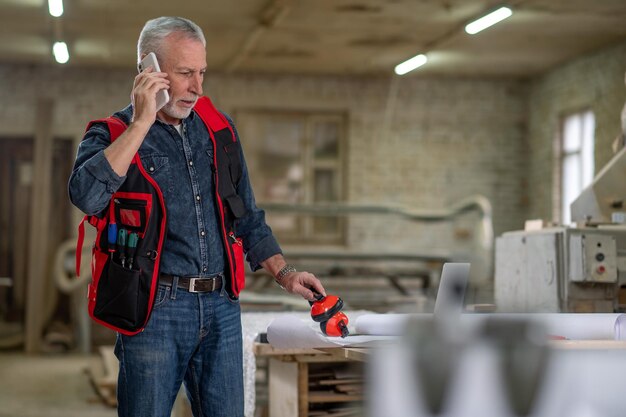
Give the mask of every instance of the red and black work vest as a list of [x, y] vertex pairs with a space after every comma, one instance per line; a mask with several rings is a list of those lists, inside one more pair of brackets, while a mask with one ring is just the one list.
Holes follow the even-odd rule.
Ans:
[[[157, 292], [161, 255], [166, 237], [167, 223], [167, 213], [163, 194], [155, 180], [145, 171], [138, 152], [136, 153], [128, 170], [126, 180], [112, 196], [108, 208], [98, 215], [85, 216], [80, 224], [76, 255], [76, 268], [79, 275], [84, 232], [84, 222], [87, 221], [97, 229], [96, 239], [93, 245], [91, 267], [92, 276], [88, 291], [88, 308], [90, 316], [98, 323], [126, 335], [134, 335], [141, 331], [149, 320]], [[208, 97], [201, 97], [194, 108], [207, 128], [214, 150], [212, 171], [215, 183], [216, 197], [227, 266], [225, 273], [226, 289], [230, 297], [237, 298], [245, 284], [243, 245], [240, 238], [236, 238], [233, 229], [234, 220], [245, 215], [246, 210], [242, 200], [236, 193], [236, 187], [242, 175], [242, 162], [240, 156], [240, 146], [231, 126], [225, 116], [216, 110]], [[132, 266], [122, 266], [114, 255], [116, 236], [109, 238], [109, 231], [123, 229], [136, 238], [136, 252]], [[89, 122], [87, 130], [95, 123], [107, 123], [112, 143], [128, 126], [116, 116]]]

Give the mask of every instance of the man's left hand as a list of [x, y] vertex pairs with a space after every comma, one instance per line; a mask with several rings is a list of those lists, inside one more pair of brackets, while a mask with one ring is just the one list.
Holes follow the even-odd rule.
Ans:
[[313, 274], [306, 272], [292, 272], [283, 277], [280, 284], [285, 288], [285, 290], [293, 294], [297, 294], [310, 301], [314, 301], [315, 299], [313, 291], [326, 296], [325, 290], [318, 278]]

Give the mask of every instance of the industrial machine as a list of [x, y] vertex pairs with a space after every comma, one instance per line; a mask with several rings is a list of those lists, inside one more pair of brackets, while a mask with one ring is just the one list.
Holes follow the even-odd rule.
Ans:
[[522, 312], [612, 312], [626, 309], [626, 211], [624, 204], [626, 197], [626, 148], [624, 148], [606, 165], [593, 181], [570, 206], [573, 221], [578, 225], [574, 227], [563, 226], [505, 233], [496, 240], [495, 283], [495, 301], [499, 310]]

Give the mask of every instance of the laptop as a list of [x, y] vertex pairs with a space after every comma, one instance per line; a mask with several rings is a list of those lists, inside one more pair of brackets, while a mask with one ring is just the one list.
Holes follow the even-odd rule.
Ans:
[[463, 310], [466, 291], [469, 279], [470, 263], [445, 263], [443, 267], [437, 295], [435, 302], [434, 311], [435, 317], [439, 317], [455, 315], [460, 315]]

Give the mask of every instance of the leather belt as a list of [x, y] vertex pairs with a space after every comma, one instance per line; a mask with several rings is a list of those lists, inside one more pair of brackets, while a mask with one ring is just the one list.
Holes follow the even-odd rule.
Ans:
[[[210, 292], [218, 290], [222, 287], [222, 275], [217, 275], [213, 277], [178, 277], [178, 281], [177, 288], [181, 288], [193, 293], [199, 293]], [[174, 276], [166, 274], [160, 274], [158, 283], [171, 286], [174, 280]]]

